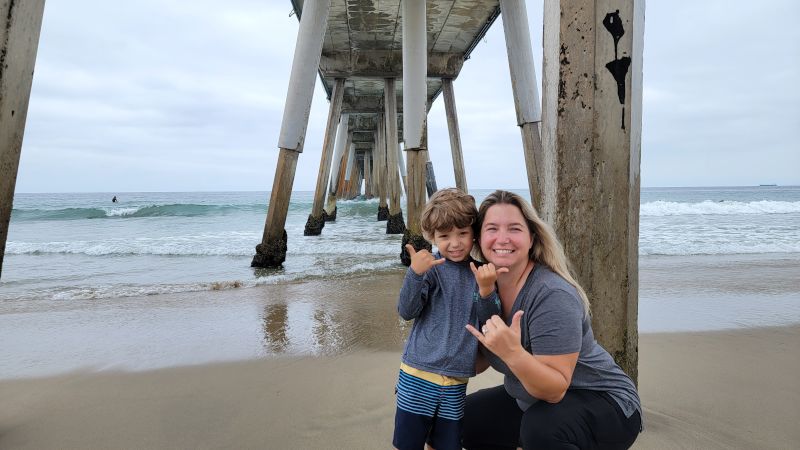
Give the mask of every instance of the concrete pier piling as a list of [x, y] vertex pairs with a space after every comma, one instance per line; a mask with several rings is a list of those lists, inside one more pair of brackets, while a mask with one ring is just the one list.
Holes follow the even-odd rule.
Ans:
[[331, 161], [334, 153], [334, 145], [341, 114], [341, 107], [344, 91], [344, 84], [345, 80], [342, 78], [337, 78], [334, 83], [333, 90], [330, 101], [330, 108], [323, 141], [320, 165], [313, 202], [312, 209], [306, 224], [304, 232], [304, 236], [320, 235], [325, 222], [323, 211], [323, 204], [325, 200], [325, 192], [330, 174]]
[[375, 142], [375, 153], [376, 157], [375, 161], [376, 181], [377, 193], [379, 200], [379, 204], [377, 214], [377, 221], [387, 221], [389, 216], [388, 197], [388, 190], [387, 179], [388, 177], [385, 135], [384, 114], [381, 112], [377, 114], [377, 126], [374, 134]]
[[349, 129], [349, 114], [342, 114], [337, 129], [337, 133], [332, 165], [327, 191], [327, 196], [323, 212], [324, 221], [328, 222], [336, 220], [336, 188], [338, 184], [339, 173], [341, 168], [344, 149], [349, 146], [348, 140], [352, 138]]
[[442, 89], [448, 128], [449, 138], [451, 146], [451, 151], [456, 187], [467, 193], [468, 191], [466, 175], [463, 159], [460, 132], [458, 122], [457, 111], [452, 79], [448, 78], [442, 78]]
[[301, 17], [286, 102], [278, 145], [280, 149], [262, 241], [256, 248], [256, 253], [251, 262], [252, 267], [279, 267], [286, 260], [287, 236], [284, 228], [295, 174], [298, 156], [302, 151], [316, 79], [330, 7], [330, 0], [306, 0]]
[[402, 188], [401, 192], [407, 194], [407, 172], [403, 154], [405, 153], [401, 147], [402, 142], [399, 142], [397, 148], [398, 152], [398, 161], [400, 176], [400, 181], [402, 181]]
[[517, 121], [522, 136], [524, 156], [528, 178], [530, 197], [535, 208], [540, 209], [542, 205], [541, 193], [542, 187], [541, 174], [544, 155], [540, 134], [539, 125], [541, 121], [541, 108], [530, 37], [527, 15], [526, 2], [514, 0], [500, 0], [500, 6], [503, 17], [504, 34], [506, 43]]
[[638, 358], [638, 229], [639, 209], [644, 1], [636, 0], [609, 1], [569, 0], [545, 0], [543, 142], [545, 151], [551, 158], [545, 179], [545, 217], [555, 228], [576, 271], [578, 280], [585, 289], [592, 304], [594, 335], [629, 375], [636, 379]]
[[44, 6], [44, 0], [28, 0], [24, 1], [0, 1], [0, 15], [3, 25], [0, 29], [0, 53], [3, 57], [0, 61], [0, 274], [2, 274], [3, 259], [6, 245], [24, 133]]
[[365, 191], [365, 198], [369, 199], [373, 198], [373, 179], [372, 177], [373, 173], [371, 161], [372, 155], [372, 151], [367, 151], [369, 152], [365, 152], [363, 161], [364, 167]]
[[421, 213], [425, 203], [425, 166], [428, 160], [426, 136], [427, 118], [427, 66], [426, 1], [412, 2], [402, 2], [403, 14], [402, 20], [403, 42], [403, 129], [404, 147], [407, 157], [407, 228], [401, 243], [401, 262], [406, 265], [410, 265], [410, 257], [404, 246], [409, 243], [418, 250], [423, 248], [430, 249], [432, 245], [423, 238], [419, 223]]
[[395, 78], [385, 78], [384, 91], [385, 113], [384, 118], [386, 153], [387, 156], [386, 161], [388, 176], [387, 182], [389, 190], [389, 215], [387, 219], [387, 223], [386, 234], [402, 234], [406, 228], [400, 203], [401, 197], [398, 166], [398, 153], [397, 148], [398, 142], [397, 119], [397, 104], [395, 90]]

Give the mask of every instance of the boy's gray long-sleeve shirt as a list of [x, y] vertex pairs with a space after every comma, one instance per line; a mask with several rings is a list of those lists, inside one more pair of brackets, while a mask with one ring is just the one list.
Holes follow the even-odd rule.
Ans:
[[[480, 329], [479, 318], [484, 321], [500, 311], [495, 290], [486, 300], [478, 297], [478, 287], [469, 265], [470, 260], [478, 266], [479, 262], [469, 259], [462, 262], [446, 261], [442, 264], [433, 267], [422, 275], [417, 275], [410, 267], [407, 272], [399, 295], [398, 312], [404, 320], [415, 320], [402, 357], [404, 363], [417, 369], [452, 377], [475, 377], [475, 361], [479, 341], [464, 328], [468, 323]], [[437, 252], [434, 256], [438, 259], [443, 257]]]

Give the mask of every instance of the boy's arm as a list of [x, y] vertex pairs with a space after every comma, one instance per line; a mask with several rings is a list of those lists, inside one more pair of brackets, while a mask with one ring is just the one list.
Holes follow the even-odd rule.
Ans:
[[419, 275], [410, 268], [409, 268], [406, 273], [399, 295], [397, 308], [400, 316], [405, 320], [410, 320], [419, 316], [423, 309], [427, 301], [427, 281], [425, 275]]
[[493, 315], [501, 315], [501, 305], [495, 289], [486, 297], [481, 297], [479, 292], [474, 292], [474, 298], [477, 323], [476, 329], [480, 329]]
[[406, 248], [410, 256], [411, 263], [405, 277], [398, 301], [398, 313], [405, 320], [410, 320], [419, 316], [426, 303], [429, 281], [425, 275], [432, 267], [445, 263], [445, 258], [436, 259], [431, 253], [424, 249], [417, 252], [411, 244], [406, 244]]

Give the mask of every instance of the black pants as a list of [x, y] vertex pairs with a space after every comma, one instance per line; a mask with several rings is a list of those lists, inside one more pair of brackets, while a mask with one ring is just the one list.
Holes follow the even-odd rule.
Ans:
[[641, 428], [641, 416], [636, 411], [630, 418], [626, 418], [620, 407], [607, 393], [588, 390], [569, 390], [561, 402], [555, 404], [539, 401], [523, 413], [502, 385], [473, 393], [467, 397], [463, 428], [462, 445], [469, 450], [515, 449], [522, 446], [525, 450], [534, 449], [627, 449], [633, 444]]

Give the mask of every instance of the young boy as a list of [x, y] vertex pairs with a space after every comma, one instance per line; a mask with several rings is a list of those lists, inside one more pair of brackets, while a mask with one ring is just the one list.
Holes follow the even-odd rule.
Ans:
[[435, 255], [423, 249], [417, 252], [411, 245], [405, 245], [412, 259], [398, 299], [398, 311], [403, 320], [415, 319], [402, 358], [399, 378], [396, 389], [397, 403], [393, 444], [399, 450], [422, 449], [427, 441], [435, 450], [460, 449], [461, 420], [463, 415], [468, 377], [474, 376], [478, 342], [465, 328], [468, 323], [479, 328], [492, 314], [499, 314], [499, 300], [494, 290], [485, 300], [480, 297], [473, 264], [477, 263], [470, 255], [474, 240], [473, 225], [478, 217], [474, 198], [458, 189], [451, 188], [438, 191], [432, 195], [421, 216], [420, 223], [424, 238], [437, 246], [438, 251]]

